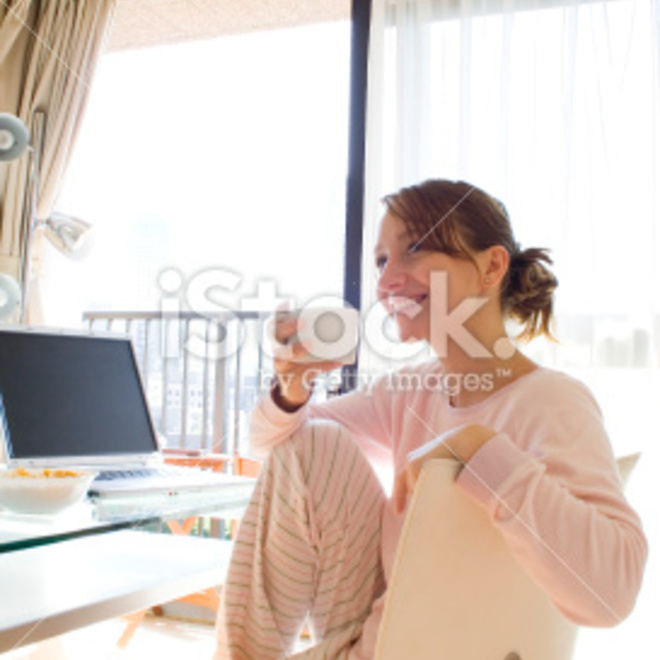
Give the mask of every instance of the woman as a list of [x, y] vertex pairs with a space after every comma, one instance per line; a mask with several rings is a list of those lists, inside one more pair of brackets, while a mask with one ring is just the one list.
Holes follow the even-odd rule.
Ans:
[[[375, 252], [379, 300], [396, 320], [402, 340], [424, 339], [430, 343], [437, 359], [383, 377], [375, 386], [316, 405], [311, 404], [305, 350], [295, 339], [295, 318], [278, 322], [277, 339], [289, 343], [293, 357], [274, 361], [277, 377], [270, 395], [261, 399], [252, 419], [252, 450], [268, 457], [238, 535], [219, 619], [217, 658], [252, 659], [287, 657], [306, 616], [316, 639], [314, 647], [294, 657], [372, 659], [383, 600], [408, 497], [424, 462], [432, 457], [455, 457], [463, 465], [455, 485], [487, 511], [519, 561], [540, 584], [563, 614], [580, 625], [613, 626], [630, 612], [640, 587], [647, 551], [640, 521], [623, 496], [612, 452], [597, 405], [584, 385], [559, 372], [540, 367], [518, 351], [508, 339], [504, 324], [513, 319], [521, 324], [524, 339], [549, 333], [556, 280], [546, 266], [551, 262], [543, 249], [518, 249], [506, 211], [497, 201], [467, 183], [432, 180], [388, 196]], [[393, 462], [396, 476], [391, 500], [385, 496], [368, 463], [385, 457]], [[330, 369], [338, 365], [326, 362], [313, 368]]]

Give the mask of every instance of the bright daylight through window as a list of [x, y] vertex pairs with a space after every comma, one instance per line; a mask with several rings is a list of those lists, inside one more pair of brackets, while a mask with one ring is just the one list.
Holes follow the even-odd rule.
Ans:
[[97, 227], [92, 259], [70, 264], [50, 258], [43, 294], [46, 321], [56, 325], [77, 325], [86, 309], [159, 310], [161, 292], [158, 278], [163, 271], [177, 270], [186, 285], [205, 269], [226, 269], [241, 278], [235, 291], [218, 290], [207, 296], [206, 306], [240, 309], [241, 296], [255, 296], [259, 281], [273, 282], [279, 294], [290, 296], [300, 305], [319, 295], [343, 295], [344, 224], [348, 134], [350, 26], [349, 20], [229, 36], [211, 40], [105, 54], [100, 64], [83, 126], [58, 207], [90, 221]]
[[[81, 326], [84, 312], [130, 312], [135, 322], [99, 326], [132, 333], [156, 425], [171, 446], [188, 446], [227, 451], [246, 442], [246, 418], [261, 387], [261, 356], [254, 350], [241, 351], [241, 364], [181, 349], [188, 339], [201, 347], [227, 346], [232, 358], [241, 339], [237, 325], [223, 326], [217, 320], [225, 311], [274, 310], [278, 298], [290, 298], [292, 306], [302, 306], [320, 298], [339, 301], [343, 295], [346, 178], [347, 174], [350, 59], [350, 6], [345, 4], [345, 18], [332, 20], [228, 35], [217, 38], [108, 53], [101, 60], [58, 208], [93, 223], [96, 235], [87, 259], [71, 262], [47, 253], [41, 292], [46, 323], [57, 326]], [[144, 323], [146, 312], [202, 312], [202, 318], [189, 325]]]

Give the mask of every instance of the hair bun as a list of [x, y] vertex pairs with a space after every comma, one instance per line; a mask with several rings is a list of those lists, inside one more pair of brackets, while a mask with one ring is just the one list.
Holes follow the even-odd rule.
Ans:
[[509, 271], [509, 278], [503, 296], [504, 305], [511, 315], [525, 327], [518, 337], [528, 340], [540, 334], [552, 337], [549, 326], [552, 317], [553, 303], [553, 294], [558, 285], [558, 280], [548, 267], [553, 263], [546, 249], [536, 248], [528, 248], [524, 250], [516, 250], [511, 256]]

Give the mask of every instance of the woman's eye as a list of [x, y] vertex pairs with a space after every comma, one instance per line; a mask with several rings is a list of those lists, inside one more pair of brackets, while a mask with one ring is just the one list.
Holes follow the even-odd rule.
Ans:
[[408, 254], [413, 254], [418, 252], [422, 249], [421, 245], [421, 241], [415, 241], [411, 243], [410, 244], [407, 249]]
[[377, 256], [375, 262], [376, 267], [379, 271], [383, 270], [385, 266], [387, 261], [386, 257], [382, 256]]

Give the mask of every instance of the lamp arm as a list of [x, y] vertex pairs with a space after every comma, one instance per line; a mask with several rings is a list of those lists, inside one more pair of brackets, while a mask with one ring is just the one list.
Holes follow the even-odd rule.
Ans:
[[33, 232], [36, 226], [36, 211], [39, 188], [39, 172], [43, 148], [45, 115], [44, 111], [34, 111], [32, 122], [32, 143], [29, 149], [30, 153], [28, 172], [28, 179], [25, 192], [21, 221], [20, 278], [21, 298], [20, 323], [25, 325], [27, 318], [27, 312], [29, 292], [32, 245]]

